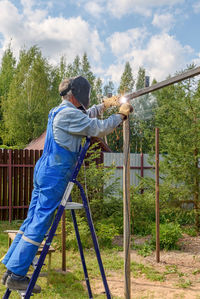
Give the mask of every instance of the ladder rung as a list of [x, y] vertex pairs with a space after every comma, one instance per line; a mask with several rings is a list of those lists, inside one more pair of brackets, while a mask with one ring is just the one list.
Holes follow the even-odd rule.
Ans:
[[[25, 297], [26, 291], [23, 291], [17, 290], [18, 294], [20, 295], [22, 299]], [[33, 294], [30, 295], [33, 296]]]
[[78, 203], [74, 202], [67, 202], [65, 208], [66, 209], [72, 210], [75, 209], [82, 209], [83, 208], [83, 204]]

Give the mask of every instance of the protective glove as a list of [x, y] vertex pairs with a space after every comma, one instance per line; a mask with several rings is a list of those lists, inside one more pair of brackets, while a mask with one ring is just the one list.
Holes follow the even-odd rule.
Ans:
[[121, 105], [119, 109], [119, 114], [122, 114], [124, 117], [124, 119], [127, 119], [128, 115], [133, 112], [133, 108], [131, 104], [127, 103], [125, 103]]
[[118, 96], [113, 96], [109, 98], [105, 98], [103, 101], [103, 102], [105, 109], [107, 109], [114, 106], [120, 106], [120, 102], [119, 101], [120, 97]]

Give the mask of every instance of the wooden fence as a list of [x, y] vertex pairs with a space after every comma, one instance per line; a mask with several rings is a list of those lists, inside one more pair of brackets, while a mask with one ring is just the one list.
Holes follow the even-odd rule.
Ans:
[[0, 220], [7, 220], [11, 221], [15, 219], [22, 219], [26, 218], [28, 208], [31, 197], [33, 186], [33, 172], [35, 164], [42, 154], [42, 151], [34, 150], [12, 150], [0, 149]]

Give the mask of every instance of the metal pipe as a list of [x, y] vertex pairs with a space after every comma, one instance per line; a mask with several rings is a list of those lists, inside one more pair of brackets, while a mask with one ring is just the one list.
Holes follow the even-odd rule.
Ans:
[[155, 131], [155, 182], [156, 206], [156, 262], [159, 263], [160, 261], [160, 245], [159, 226], [159, 128], [156, 128]]
[[138, 90], [132, 93], [125, 95], [126, 99], [129, 100], [133, 99], [146, 94], [153, 92], [162, 88], [179, 82], [184, 80], [195, 76], [200, 75], [200, 67], [197, 67], [197, 68], [187, 71], [181, 74], [170, 78], [153, 85], [152, 86], [141, 89]]

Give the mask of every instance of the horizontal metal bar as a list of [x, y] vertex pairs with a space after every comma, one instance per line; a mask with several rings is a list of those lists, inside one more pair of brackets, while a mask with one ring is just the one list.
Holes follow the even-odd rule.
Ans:
[[187, 71], [181, 74], [170, 78], [153, 85], [152, 86], [141, 89], [138, 90], [130, 94], [125, 95], [125, 97], [129, 100], [133, 99], [138, 97], [152, 92], [168, 86], [190, 78], [195, 76], [200, 75], [200, 67], [197, 67], [197, 68]]
[[[141, 168], [144, 169], [153, 169], [156, 167], [152, 166], [142, 166], [144, 167], [138, 166], [130, 166], [130, 169], [136, 169], [140, 170]], [[123, 166], [115, 166], [116, 169], [123, 169]], [[104, 166], [105, 168], [109, 168], [111, 166]]]

